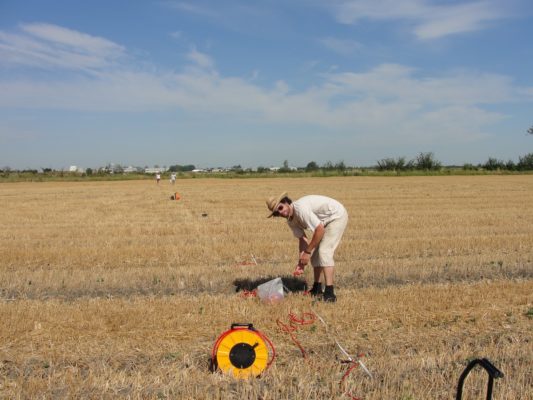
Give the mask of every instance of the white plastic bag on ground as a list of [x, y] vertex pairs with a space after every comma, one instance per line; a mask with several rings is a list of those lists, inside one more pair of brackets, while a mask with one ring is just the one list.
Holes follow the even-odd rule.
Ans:
[[275, 303], [281, 301], [284, 297], [284, 293], [282, 279], [278, 277], [262, 284], [257, 287], [257, 292], [260, 299], [265, 302], [270, 303]]

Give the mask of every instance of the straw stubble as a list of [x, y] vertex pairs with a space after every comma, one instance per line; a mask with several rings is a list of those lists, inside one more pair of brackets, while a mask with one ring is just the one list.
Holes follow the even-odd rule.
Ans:
[[[459, 375], [471, 358], [488, 357], [506, 376], [495, 382], [495, 399], [533, 399], [533, 381], [530, 372], [533, 350], [533, 187], [530, 176], [479, 176], [475, 177], [334, 178], [217, 180], [213, 179], [178, 180], [175, 186], [148, 182], [4, 183], [0, 189], [0, 253], [1, 316], [0, 335], [0, 395], [7, 398], [215, 398], [309, 399], [362, 397], [366, 399], [453, 399]], [[267, 305], [254, 298], [244, 298], [234, 292], [233, 280], [290, 274], [296, 262], [297, 244], [283, 220], [267, 219], [264, 199], [287, 190], [293, 198], [315, 192], [339, 199], [350, 212], [350, 222], [337, 255], [337, 304], [314, 303], [302, 294], [289, 295], [278, 305]], [[274, 342], [277, 356], [271, 368], [259, 379], [241, 381], [208, 372], [210, 352], [215, 341], [234, 322], [251, 322]], [[307, 353], [306, 359], [290, 337], [279, 329], [277, 321], [286, 321], [290, 313], [298, 315], [313, 311], [325, 320], [301, 327], [294, 334]], [[476, 369], [467, 380], [463, 398], [483, 397], [486, 384], [484, 372]], [[353, 355], [362, 354], [373, 380], [358, 367], [342, 381], [347, 366], [335, 340]], [[176, 190], [182, 195], [178, 202], [168, 199]], [[305, 276], [310, 283], [311, 273], [308, 267]]]

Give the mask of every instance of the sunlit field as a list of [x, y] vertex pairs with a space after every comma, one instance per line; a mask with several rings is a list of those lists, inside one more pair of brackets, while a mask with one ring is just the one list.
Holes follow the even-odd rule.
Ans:
[[[533, 177], [529, 175], [506, 176], [276, 178], [254, 179], [186, 179], [172, 185], [167, 181], [84, 182], [0, 183], [0, 398], [21, 399], [116, 399], [421, 399], [454, 399], [460, 374], [471, 360], [486, 357], [505, 374], [494, 382], [494, 399], [533, 399]], [[283, 219], [267, 218], [266, 198], [286, 190], [293, 199], [306, 194], [324, 194], [342, 201], [350, 215], [350, 222], [336, 256], [336, 304], [320, 303], [301, 293], [287, 295], [283, 301], [274, 305], [235, 292], [234, 279], [290, 275], [297, 262], [297, 243]], [[260, 377], [242, 381], [209, 369], [209, 359], [215, 340], [235, 322], [252, 324], [274, 343], [276, 358]], [[485, 399], [488, 374], [476, 367], [466, 380], [462, 399]], [[312, 314], [322, 318], [293, 332], [307, 357], [278, 323], [289, 324], [289, 315], [302, 316]], [[346, 374], [351, 365], [336, 343], [356, 359], [360, 355], [372, 378], [359, 367]], [[304, 276], [310, 284], [313, 276], [308, 267]], [[181, 199], [169, 199], [177, 191]]]

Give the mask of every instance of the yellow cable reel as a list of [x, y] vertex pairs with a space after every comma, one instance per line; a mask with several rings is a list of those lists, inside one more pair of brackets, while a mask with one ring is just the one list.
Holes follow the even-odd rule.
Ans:
[[[231, 329], [223, 333], [217, 340], [213, 349], [212, 356], [212, 368], [214, 371], [218, 367], [223, 373], [231, 375], [236, 378], [245, 379], [259, 376], [272, 363], [275, 356], [275, 351], [271, 342], [260, 332], [253, 328], [253, 324], [236, 324], [231, 324]], [[272, 356], [269, 362], [270, 352]]]

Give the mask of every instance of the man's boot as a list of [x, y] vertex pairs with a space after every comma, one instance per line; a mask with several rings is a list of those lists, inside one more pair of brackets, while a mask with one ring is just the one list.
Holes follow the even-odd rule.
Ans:
[[323, 285], [319, 282], [315, 282], [314, 281], [313, 286], [309, 292], [310, 295], [314, 297], [321, 296], [323, 295], [322, 286]]
[[336, 302], [337, 299], [335, 294], [334, 293], [334, 289], [333, 285], [329, 286], [326, 286], [323, 295], [323, 301], [326, 302]]

